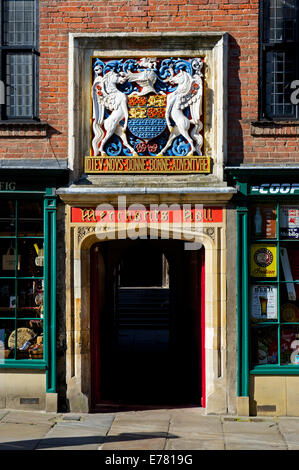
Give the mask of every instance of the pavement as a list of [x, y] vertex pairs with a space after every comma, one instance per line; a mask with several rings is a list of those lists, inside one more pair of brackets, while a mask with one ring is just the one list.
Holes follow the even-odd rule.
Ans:
[[0, 410], [0, 450], [89, 450], [112, 451], [167, 451], [228, 450], [299, 450], [299, 418], [285, 417], [238, 417], [223, 415], [205, 415], [201, 408], [181, 408], [179, 409], [157, 409], [153, 410], [106, 412], [94, 414], [72, 413], [50, 413], [35, 411]]

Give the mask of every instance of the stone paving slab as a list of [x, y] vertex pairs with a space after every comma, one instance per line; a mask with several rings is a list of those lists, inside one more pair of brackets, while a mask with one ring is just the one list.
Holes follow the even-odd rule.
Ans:
[[11, 450], [9, 451], [18, 450], [33, 450], [37, 448], [38, 444], [51, 427], [51, 425], [40, 424], [16, 423], [4, 423], [0, 422], [0, 450]]
[[239, 433], [239, 432], [251, 434], [259, 433], [276, 434], [279, 432], [277, 422], [273, 419], [262, 419], [257, 421], [255, 420], [243, 418], [230, 419], [226, 417], [222, 418], [223, 432], [232, 432]]
[[3, 417], [0, 422], [1, 423], [14, 423], [19, 424], [17, 423], [30, 424], [47, 424], [51, 425], [55, 424], [55, 420], [61, 416], [56, 413], [37, 412], [23, 411], [8, 411]]
[[196, 433], [203, 434], [201, 433], [214, 434], [212, 435], [218, 434], [222, 435], [223, 431], [223, 428], [220, 417], [216, 416], [192, 416], [178, 415], [176, 416], [171, 416], [169, 428], [169, 432], [174, 434], [178, 434], [183, 437], [187, 433], [198, 434]]
[[257, 419], [245, 418], [239, 418], [233, 419], [222, 417], [223, 429], [226, 450], [286, 450], [287, 448], [283, 437], [279, 429], [277, 421], [275, 418], [264, 418]]
[[108, 433], [114, 419], [114, 414], [96, 414], [98, 415], [87, 414], [75, 415], [70, 414], [58, 417], [55, 425], [40, 442], [37, 449], [40, 450], [97, 450], [100, 444], [104, 442], [105, 437]]
[[299, 418], [294, 418], [282, 417], [278, 419], [278, 425], [280, 432], [282, 435], [286, 443], [288, 450], [299, 450]]
[[299, 418], [273, 417], [250, 418], [246, 417], [233, 417], [214, 415], [204, 415], [196, 409], [185, 409], [165, 410], [155, 410], [89, 414], [31, 412], [27, 411], [0, 410], [0, 450], [102, 450], [106, 451], [119, 450], [151, 450], [155, 451], [198, 450], [299, 450]]
[[279, 417], [277, 421], [278, 423], [279, 428], [281, 432], [295, 433], [299, 434], [299, 418], [283, 417]]
[[151, 434], [138, 434], [124, 433], [118, 436], [111, 436], [109, 433], [104, 442], [100, 447], [99, 450], [105, 450], [103, 451], [114, 450], [164, 450], [166, 442], [166, 437], [164, 438], [155, 437]]
[[281, 435], [274, 439], [273, 435], [269, 436], [256, 435], [250, 434], [225, 434], [224, 440], [225, 444], [225, 450], [287, 450], [287, 447]]
[[166, 443], [165, 449], [166, 451], [179, 450], [185, 451], [188, 450], [224, 450], [224, 439], [220, 437], [208, 439], [203, 435], [199, 438], [194, 439], [193, 434], [190, 438], [168, 439]]
[[98, 427], [81, 426], [70, 424], [66, 425], [58, 423], [55, 427], [50, 430], [39, 443], [36, 450], [97, 450], [99, 445], [103, 442], [107, 431], [102, 430]]
[[103, 450], [163, 450], [168, 436], [168, 432], [170, 416], [168, 412], [146, 411], [142, 411], [140, 412], [130, 412], [117, 414], [101, 448]]

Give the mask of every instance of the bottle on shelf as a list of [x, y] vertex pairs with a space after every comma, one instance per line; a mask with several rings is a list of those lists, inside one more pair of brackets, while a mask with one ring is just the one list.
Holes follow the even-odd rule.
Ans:
[[260, 208], [258, 205], [256, 208], [256, 211], [254, 219], [255, 231], [255, 235], [261, 235], [262, 233], [262, 217], [261, 213]]

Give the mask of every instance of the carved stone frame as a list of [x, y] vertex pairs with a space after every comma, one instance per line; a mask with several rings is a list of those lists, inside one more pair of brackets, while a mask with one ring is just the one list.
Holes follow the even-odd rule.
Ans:
[[[179, 33], [69, 33], [69, 40], [69, 167], [73, 172], [73, 179], [77, 180], [83, 174], [84, 162], [84, 156], [89, 155], [90, 141], [90, 135], [91, 99], [90, 95], [91, 77], [91, 57], [117, 58], [124, 57], [141, 57], [145, 56], [164, 57], [168, 56], [185, 57], [205, 56], [204, 97], [204, 137], [205, 155], [212, 157], [212, 176], [219, 181], [223, 181], [223, 167], [226, 161], [227, 107], [227, 59], [228, 37], [226, 32], [212, 33], [207, 32], [201, 33], [180, 32]], [[194, 175], [198, 181], [202, 180], [202, 175]], [[161, 181], [161, 174], [155, 178]]]

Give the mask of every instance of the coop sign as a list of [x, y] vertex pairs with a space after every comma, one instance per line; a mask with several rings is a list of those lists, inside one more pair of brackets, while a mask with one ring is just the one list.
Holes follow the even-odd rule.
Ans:
[[90, 155], [85, 158], [85, 173], [210, 173], [210, 158], [203, 155], [203, 127], [202, 110], [203, 88], [203, 59], [199, 57], [187, 58], [150, 58], [144, 57], [139, 59], [112, 59], [93, 58], [92, 68], [93, 74], [91, 91], [92, 109]]
[[271, 184], [267, 183], [263, 183], [265, 184], [251, 186], [250, 190], [250, 194], [253, 195], [257, 194], [264, 195], [286, 195], [299, 194], [299, 183], [273, 183]]

